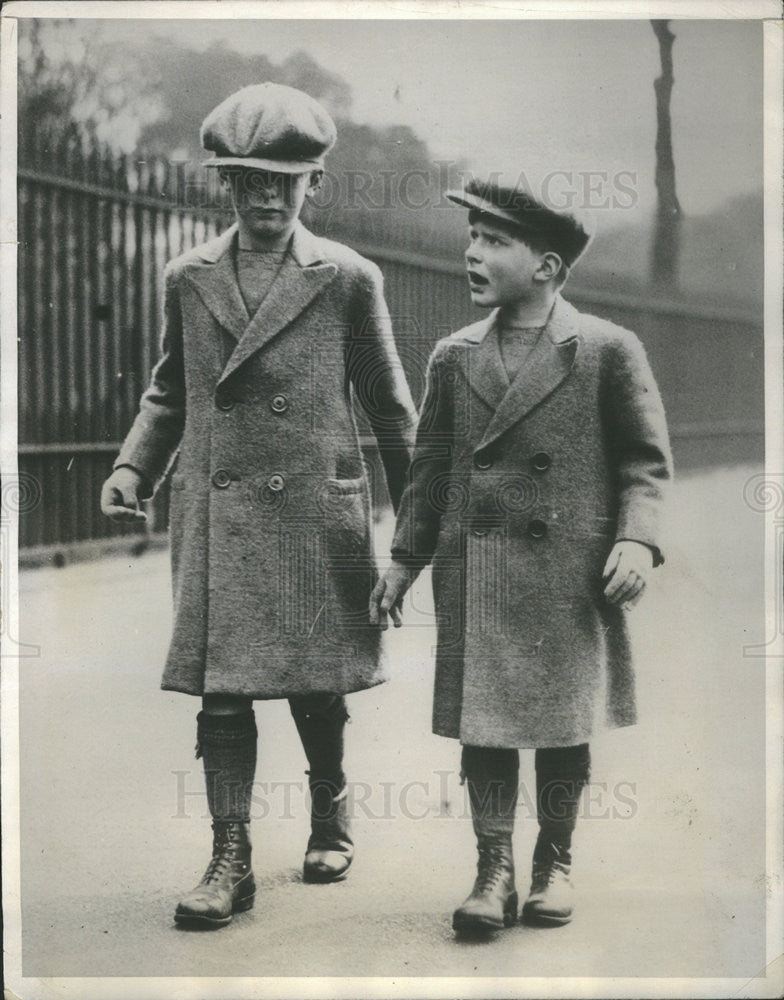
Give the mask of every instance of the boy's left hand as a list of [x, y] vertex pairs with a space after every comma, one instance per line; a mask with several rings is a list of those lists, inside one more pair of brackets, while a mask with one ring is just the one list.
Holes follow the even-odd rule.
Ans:
[[602, 577], [605, 582], [604, 594], [609, 603], [621, 606], [623, 610], [628, 610], [638, 603], [642, 596], [646, 585], [648, 575], [653, 567], [653, 551], [643, 543], [625, 539], [615, 544], [605, 564]]
[[394, 561], [389, 569], [385, 572], [376, 585], [370, 597], [369, 612], [370, 624], [379, 626], [382, 630], [386, 630], [388, 626], [387, 619], [388, 614], [392, 618], [395, 629], [402, 626], [401, 612], [402, 602], [405, 595], [418, 575], [418, 571]]

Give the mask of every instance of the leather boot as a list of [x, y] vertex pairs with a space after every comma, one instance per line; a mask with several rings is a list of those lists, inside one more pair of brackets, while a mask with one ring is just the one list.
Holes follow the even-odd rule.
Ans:
[[463, 748], [463, 772], [467, 782], [478, 851], [477, 875], [471, 894], [453, 914], [452, 928], [459, 933], [479, 933], [510, 926], [516, 922], [518, 901], [515, 885], [512, 839], [517, 794], [519, 758], [516, 750], [472, 747]]
[[517, 919], [518, 896], [515, 887], [511, 836], [481, 836], [477, 837], [478, 847], [477, 876], [471, 893], [459, 908], [454, 911], [452, 925], [454, 930], [463, 933], [497, 929], [513, 925]]
[[346, 777], [343, 770], [344, 730], [348, 715], [344, 697], [330, 694], [315, 694], [288, 699], [310, 768], [308, 772], [311, 801], [311, 829], [303, 866], [303, 880], [310, 883], [330, 883], [344, 879], [353, 860], [354, 849], [348, 813]]
[[353, 859], [354, 848], [351, 836], [347, 804], [347, 785], [337, 791], [333, 783], [310, 779], [311, 804], [311, 832], [308, 842], [303, 867], [303, 880], [312, 883], [326, 883], [339, 881], [345, 878]]
[[531, 887], [521, 914], [523, 921], [530, 924], [558, 926], [571, 922], [573, 909], [573, 887], [571, 881], [571, 843], [581, 795], [590, 773], [590, 753], [588, 743], [571, 747], [539, 749], [536, 753], [537, 809], [540, 830], [533, 856]]
[[523, 906], [522, 917], [525, 923], [547, 925], [564, 925], [572, 920], [573, 902], [573, 887], [570, 879], [571, 869], [571, 857], [569, 852], [556, 844], [549, 844], [544, 846], [534, 858], [530, 892]]
[[215, 821], [213, 825], [213, 856], [202, 879], [196, 887], [184, 896], [176, 908], [175, 921], [179, 924], [210, 929], [222, 926], [231, 922], [233, 913], [247, 910], [253, 907], [255, 895], [255, 882], [250, 862], [251, 848], [248, 823]]
[[230, 922], [233, 913], [250, 909], [254, 905], [255, 883], [250, 861], [251, 847], [249, 832], [250, 806], [257, 755], [257, 733], [254, 715], [252, 711], [228, 715], [213, 715], [202, 712], [198, 715], [196, 756], [203, 758], [208, 806], [213, 819], [213, 843], [212, 858], [200, 883], [182, 898], [175, 910], [175, 921], [184, 927], [203, 928], [217, 928]]

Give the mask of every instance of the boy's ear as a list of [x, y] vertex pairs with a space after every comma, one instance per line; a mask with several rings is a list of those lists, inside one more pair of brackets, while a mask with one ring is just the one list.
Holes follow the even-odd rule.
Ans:
[[563, 266], [562, 257], [553, 251], [547, 251], [542, 255], [539, 266], [534, 274], [534, 278], [542, 282], [548, 281], [558, 277], [562, 270]]
[[308, 188], [306, 192], [306, 197], [311, 197], [320, 189], [323, 178], [323, 170], [315, 170], [310, 173]]

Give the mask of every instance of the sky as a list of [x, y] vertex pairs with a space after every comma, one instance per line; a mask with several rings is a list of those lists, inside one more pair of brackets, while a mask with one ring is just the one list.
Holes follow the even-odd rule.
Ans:
[[[655, 204], [654, 170], [655, 112], [653, 80], [659, 73], [658, 45], [649, 21], [539, 21], [186, 20], [176, 21], [102, 22], [105, 29], [136, 41], [155, 33], [202, 51], [216, 41], [245, 54], [261, 53], [278, 62], [303, 49], [325, 68], [339, 74], [353, 89], [353, 119], [374, 125], [407, 124], [423, 138], [437, 159], [466, 158], [475, 169], [500, 170], [539, 179], [556, 171], [568, 172], [556, 183], [578, 188], [590, 172], [607, 172], [608, 180], [597, 181], [603, 192], [614, 192], [614, 178], [634, 187], [638, 209]], [[752, 21], [673, 21], [675, 80], [672, 101], [673, 135], [679, 197], [684, 211], [694, 215], [715, 210], [731, 198], [761, 189], [762, 67], [762, 26]]]

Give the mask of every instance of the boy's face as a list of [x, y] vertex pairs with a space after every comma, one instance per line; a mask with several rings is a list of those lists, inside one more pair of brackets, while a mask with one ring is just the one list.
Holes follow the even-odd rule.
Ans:
[[224, 178], [229, 187], [233, 206], [241, 227], [252, 241], [260, 245], [275, 244], [283, 238], [288, 238], [301, 211], [306, 198], [317, 190], [321, 176], [319, 171], [297, 174], [282, 173], [256, 169], [242, 168], [235, 171], [225, 171]]
[[530, 299], [542, 276], [543, 254], [533, 251], [527, 244], [503, 227], [483, 218], [471, 224], [469, 230], [470, 244], [465, 253], [471, 299], [474, 304], [486, 308], [495, 308]]

